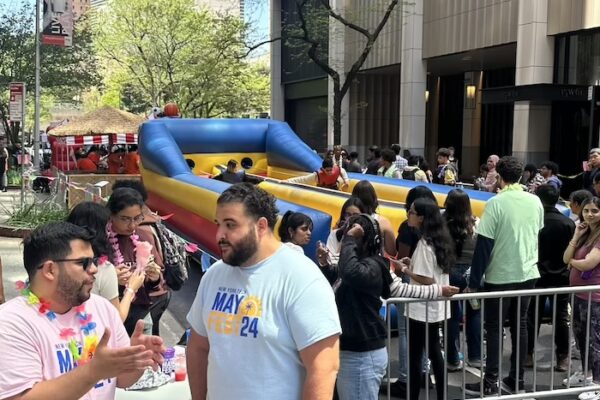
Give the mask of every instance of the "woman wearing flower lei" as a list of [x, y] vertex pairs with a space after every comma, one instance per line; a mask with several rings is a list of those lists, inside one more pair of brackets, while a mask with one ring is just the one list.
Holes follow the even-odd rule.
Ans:
[[108, 256], [111, 252], [111, 247], [106, 232], [106, 226], [110, 218], [110, 213], [108, 209], [100, 204], [92, 202], [82, 202], [72, 209], [66, 221], [75, 225], [88, 228], [96, 234], [92, 240], [92, 246], [95, 256], [98, 260], [98, 271], [95, 276], [94, 286], [91, 292], [109, 300], [118, 310], [122, 321], [124, 321], [129, 313], [131, 304], [139, 288], [144, 284], [145, 276], [145, 271], [135, 272], [129, 279], [125, 290], [121, 299], [119, 299], [118, 280], [115, 266], [109, 261]]
[[[145, 205], [140, 194], [135, 190], [128, 188], [117, 188], [112, 194], [106, 206], [111, 214], [106, 228], [106, 232], [111, 248], [109, 259], [116, 267], [119, 284], [119, 292], [124, 296], [126, 292], [133, 291], [128, 285], [133, 278], [135, 273], [145, 273], [144, 284], [138, 289], [124, 324], [130, 336], [135, 327], [137, 320], [145, 318], [153, 309], [153, 305], [160, 303], [167, 294], [166, 286], [162, 275], [163, 271], [162, 255], [157, 251], [158, 247], [155, 237], [144, 230], [139, 230], [138, 226], [145, 219], [141, 208]], [[153, 320], [159, 321], [163, 308], [158, 316], [153, 315]]]

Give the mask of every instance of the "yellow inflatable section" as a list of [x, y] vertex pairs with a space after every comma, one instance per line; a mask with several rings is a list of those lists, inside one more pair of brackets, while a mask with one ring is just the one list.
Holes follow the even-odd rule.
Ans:
[[[299, 185], [287, 184], [270, 181], [263, 181], [258, 186], [280, 199], [292, 202], [324, 212], [332, 216], [332, 226], [337, 223], [343, 203], [347, 200], [350, 195], [325, 189], [320, 189], [308, 187], [303, 188]], [[406, 213], [401, 204], [394, 204], [390, 202], [386, 202], [386, 204], [381, 204], [378, 209], [378, 214], [384, 216], [389, 219], [395, 231], [397, 231], [400, 225], [406, 218]]]

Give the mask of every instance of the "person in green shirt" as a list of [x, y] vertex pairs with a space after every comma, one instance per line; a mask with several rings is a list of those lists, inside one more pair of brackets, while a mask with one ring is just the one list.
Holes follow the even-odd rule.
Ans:
[[[477, 230], [478, 237], [474, 254], [468, 290], [473, 291], [481, 289], [485, 291], [525, 290], [534, 288], [536, 280], [540, 277], [537, 266], [538, 256], [538, 234], [543, 227], [544, 209], [538, 197], [523, 190], [519, 183], [523, 170], [523, 164], [517, 158], [508, 156], [500, 159], [496, 167], [500, 192], [488, 201]], [[480, 391], [480, 384], [467, 384], [465, 390], [467, 394], [482, 395], [497, 394], [500, 388], [503, 393], [516, 393], [523, 389], [523, 364], [527, 355], [527, 314], [529, 303], [529, 297], [521, 297], [520, 304], [517, 298], [503, 298], [501, 309], [499, 299], [486, 299], [484, 317], [487, 339], [487, 357], [484, 380], [483, 392]], [[508, 318], [510, 322], [512, 349], [509, 375], [499, 383], [499, 375], [500, 325]], [[520, 363], [517, 367], [517, 354]]]

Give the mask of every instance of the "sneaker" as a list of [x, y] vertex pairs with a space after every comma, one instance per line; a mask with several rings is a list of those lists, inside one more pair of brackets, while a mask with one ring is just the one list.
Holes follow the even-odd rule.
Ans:
[[581, 400], [600, 400], [600, 391], [592, 391], [588, 392], [584, 392], [580, 394], [579, 393], [578, 399]]
[[584, 376], [584, 375], [582, 371], [576, 371], [570, 377], [563, 380], [563, 386], [578, 387], [586, 385], [592, 384], [592, 376]]
[[455, 363], [451, 363], [449, 362], [447, 366], [447, 370], [450, 372], [456, 372], [462, 370], [464, 366], [464, 362], [461, 360], [460, 360]]
[[483, 392], [481, 391], [481, 387], [480, 382], [474, 383], [469, 383], [465, 384], [465, 388], [464, 390], [465, 394], [468, 394], [474, 396], [494, 396], [498, 395], [498, 383], [491, 383], [484, 379], [483, 384]]
[[472, 359], [474, 360], [469, 359], [467, 362], [467, 365], [471, 367], [480, 369], [484, 367], [484, 362], [480, 359]]
[[516, 388], [516, 384], [514, 378], [508, 377], [506, 377], [501, 381], [500, 386], [503, 395], [504, 394], [510, 394], [525, 393], [524, 385], [524, 381], [520, 381], [519, 384], [519, 389], [517, 392]]
[[562, 357], [558, 358], [557, 363], [554, 368], [555, 371], [560, 372], [567, 372], [569, 367], [570, 361], [567, 357]]

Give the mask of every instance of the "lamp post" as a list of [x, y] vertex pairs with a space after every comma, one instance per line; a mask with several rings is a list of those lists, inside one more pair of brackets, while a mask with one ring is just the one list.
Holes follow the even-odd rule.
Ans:
[[39, 132], [40, 128], [40, 1], [44, 0], [35, 0], [36, 13], [35, 20], [35, 93], [34, 108], [35, 112], [34, 121], [33, 144], [33, 165], [35, 170], [39, 170], [40, 164], [39, 154], [40, 138]]

